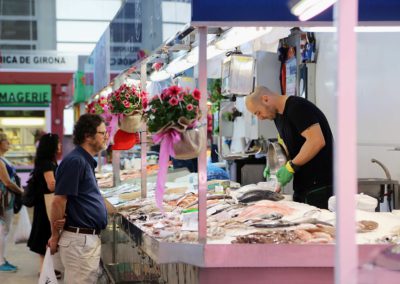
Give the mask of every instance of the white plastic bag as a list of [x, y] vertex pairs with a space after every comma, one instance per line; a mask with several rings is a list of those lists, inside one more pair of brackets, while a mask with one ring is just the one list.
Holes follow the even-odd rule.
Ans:
[[28, 240], [30, 235], [31, 229], [31, 224], [27, 210], [28, 209], [24, 206], [23, 205], [19, 213], [19, 218], [14, 235], [14, 240], [15, 244], [22, 243], [26, 243]]
[[55, 273], [53, 264], [53, 260], [50, 252], [50, 248], [47, 248], [44, 260], [43, 265], [42, 271], [39, 278], [38, 284], [58, 284], [58, 282]]

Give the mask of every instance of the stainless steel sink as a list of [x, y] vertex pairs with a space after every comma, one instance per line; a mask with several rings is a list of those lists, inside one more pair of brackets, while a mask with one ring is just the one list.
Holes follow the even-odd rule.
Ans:
[[392, 180], [389, 172], [387, 168], [380, 162], [375, 159], [372, 159], [371, 162], [375, 163], [382, 167], [385, 173], [386, 178], [358, 178], [358, 193], [363, 193], [373, 197], [378, 200], [378, 206], [375, 211], [380, 211], [380, 203], [383, 203], [385, 200], [385, 195], [389, 204], [389, 210], [395, 209], [399, 208], [400, 201], [399, 194], [399, 182], [396, 180]]

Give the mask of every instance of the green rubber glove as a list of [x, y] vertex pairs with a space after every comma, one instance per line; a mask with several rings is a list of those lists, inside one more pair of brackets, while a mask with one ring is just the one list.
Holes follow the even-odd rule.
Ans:
[[266, 166], [263, 173], [264, 178], [267, 180], [269, 179], [271, 174], [270, 175], [270, 170], [269, 166]]
[[291, 181], [293, 177], [293, 173], [292, 173], [287, 169], [286, 165], [283, 165], [278, 171], [276, 175], [278, 181], [282, 187], [284, 186]]

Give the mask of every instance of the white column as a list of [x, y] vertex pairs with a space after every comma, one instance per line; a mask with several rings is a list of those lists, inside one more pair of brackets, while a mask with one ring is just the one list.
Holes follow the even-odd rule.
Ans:
[[356, 108], [356, 82], [357, 78], [356, 65], [356, 36], [354, 29], [357, 23], [358, 0], [354, 0], [338, 1], [337, 7], [338, 16], [335, 22], [337, 26], [338, 35], [338, 60], [337, 87], [338, 93], [337, 102], [337, 120], [338, 124], [335, 152], [335, 187], [337, 199], [337, 220], [335, 268], [335, 283], [345, 284], [357, 284], [358, 249], [356, 243], [355, 204], [355, 195], [357, 192], [357, 177], [356, 146], [357, 130], [356, 117], [357, 113]]
[[[206, 125], [200, 130], [204, 132], [204, 137], [207, 137], [207, 65], [207, 27], [198, 27], [199, 39], [198, 83], [201, 94], [200, 106], [202, 114], [202, 118], [201, 123]], [[207, 239], [206, 199], [207, 191], [207, 147], [205, 146], [201, 151], [198, 160], [198, 184], [199, 206], [199, 213], [198, 232], [199, 242], [206, 243]]]
[[[146, 198], [147, 196], [147, 125], [146, 123], [142, 123], [140, 135], [141, 147], [141, 198]], [[146, 91], [147, 78], [147, 67], [146, 69], [147, 63], [145, 62], [141, 64], [141, 89], [142, 91]]]

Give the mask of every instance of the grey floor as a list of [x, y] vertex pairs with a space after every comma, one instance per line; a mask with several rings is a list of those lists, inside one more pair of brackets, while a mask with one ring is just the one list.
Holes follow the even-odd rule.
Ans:
[[[19, 244], [14, 244], [13, 241], [14, 232], [16, 225], [19, 216], [17, 214], [14, 219], [14, 223], [11, 229], [11, 232], [8, 238], [6, 253], [6, 257], [9, 262], [17, 266], [18, 266], [18, 271], [14, 273], [4, 272], [0, 272], [0, 283], [3, 284], [29, 284], [38, 283], [39, 261], [39, 256], [29, 250], [25, 243]], [[30, 216], [32, 216], [32, 209], [29, 209]]]

